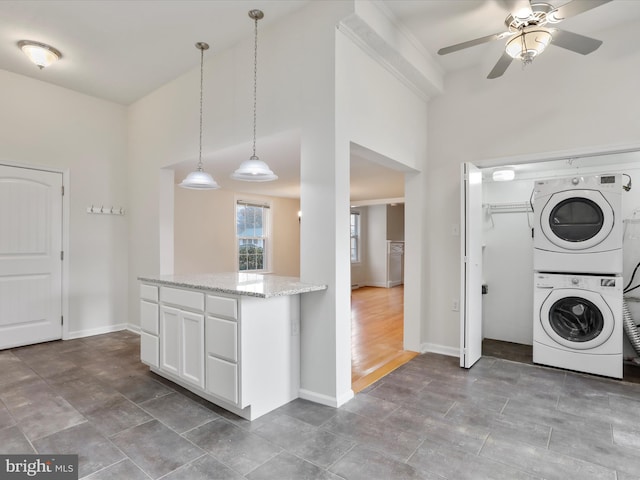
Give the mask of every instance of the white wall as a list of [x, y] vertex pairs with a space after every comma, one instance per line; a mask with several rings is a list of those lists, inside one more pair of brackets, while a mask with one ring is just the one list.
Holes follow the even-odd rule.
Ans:
[[85, 210], [91, 206], [128, 207], [127, 189], [126, 112], [125, 107], [91, 97], [36, 80], [0, 70], [0, 161], [11, 163], [63, 170], [69, 173], [66, 192], [69, 209], [68, 232], [69, 250], [65, 253], [68, 264], [68, 327], [70, 337], [106, 332], [124, 327], [127, 323], [127, 250], [128, 216], [102, 215], [88, 215]]
[[437, 346], [454, 349], [459, 348], [459, 314], [450, 310], [450, 298], [459, 296], [460, 249], [458, 237], [453, 237], [451, 226], [460, 222], [460, 163], [533, 154], [544, 158], [546, 152], [581, 149], [601, 149], [606, 146], [636, 143], [638, 138], [637, 113], [640, 108], [640, 96], [635, 94], [640, 73], [640, 52], [627, 40], [636, 36], [637, 24], [632, 24], [593, 34], [605, 42], [599, 50], [585, 57], [557, 48], [550, 48], [525, 71], [513, 64], [503, 77], [495, 80], [484, 80], [491, 66], [453, 73], [445, 78], [445, 93], [429, 102], [429, 170], [428, 197], [424, 204], [429, 226], [428, 242], [429, 256], [422, 265], [422, 271], [428, 272], [430, 307], [423, 324], [426, 341]]
[[235, 207], [237, 199], [250, 200], [269, 203], [272, 220], [272, 232], [271, 241], [273, 248], [269, 273], [287, 276], [299, 276], [300, 250], [300, 225], [298, 219], [299, 201], [295, 199], [238, 194], [229, 190], [198, 191], [185, 189], [176, 186], [174, 193], [175, 202], [174, 215], [174, 273], [217, 273], [237, 271], [235, 226]]
[[404, 218], [404, 204], [389, 204], [387, 207], [387, 215], [386, 238], [387, 240], [400, 241], [404, 241], [404, 231], [405, 227]]
[[[483, 337], [487, 338], [531, 345], [533, 340], [532, 314], [533, 310], [533, 242], [530, 225], [533, 226], [533, 214], [525, 212], [495, 213], [491, 214], [485, 209], [483, 223], [483, 282], [488, 286], [488, 293], [482, 297], [483, 303]], [[528, 202], [534, 183], [533, 179], [509, 182], [491, 182], [483, 183], [483, 204], [499, 204]]]
[[[426, 220], [423, 214], [423, 196], [426, 189], [426, 175], [419, 172], [426, 170], [427, 136], [427, 103], [338, 31], [336, 65], [337, 71], [336, 94], [338, 147], [342, 147], [342, 160], [348, 164], [350, 141], [385, 156], [390, 161], [384, 166], [405, 172], [405, 249], [404, 345], [407, 350], [421, 351], [424, 338], [421, 332], [421, 319], [425, 314], [426, 305], [423, 301], [425, 288], [423, 272], [423, 252], [428, 249], [428, 240], [425, 236]], [[348, 229], [348, 202], [337, 217]], [[343, 308], [345, 318], [349, 314], [348, 303]], [[349, 178], [347, 169], [345, 178]]]
[[366, 285], [378, 287], [386, 287], [387, 281], [387, 206], [383, 204], [379, 205], [372, 205], [367, 207], [368, 213], [368, 221], [365, 233], [367, 247], [365, 259], [367, 270], [367, 276]]

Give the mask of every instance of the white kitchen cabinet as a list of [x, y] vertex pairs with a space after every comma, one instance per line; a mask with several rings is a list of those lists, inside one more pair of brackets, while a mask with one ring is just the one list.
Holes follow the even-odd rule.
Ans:
[[233, 404], [238, 405], [242, 408], [238, 389], [239, 385], [238, 378], [238, 366], [235, 362], [231, 362], [209, 355], [207, 358], [207, 392], [212, 394]]
[[140, 316], [141, 336], [140, 340], [141, 356], [141, 361], [150, 366], [155, 367], [159, 367], [159, 315], [158, 294], [158, 287], [156, 286], [142, 284], [140, 287]]
[[[204, 398], [244, 418], [252, 420], [281, 406], [298, 397], [300, 386], [300, 293], [324, 290], [327, 286], [304, 284], [289, 277], [265, 276], [253, 274], [213, 274], [186, 276], [160, 276], [156, 285], [151, 277], [139, 279], [155, 287], [159, 294], [156, 300], [159, 310], [159, 326], [157, 334], [159, 346], [159, 365], [146, 361], [152, 371], [177, 383]], [[145, 326], [141, 332], [151, 335], [152, 326]], [[145, 347], [141, 347], [141, 355], [147, 355]], [[141, 344], [146, 344], [145, 337], [141, 337]]]
[[160, 369], [170, 374], [175, 375], [187, 382], [204, 389], [205, 381], [204, 340], [204, 313], [196, 310], [204, 310], [204, 295], [198, 292], [182, 291], [178, 289], [161, 287], [160, 292], [160, 331], [159, 335], [160, 345]]

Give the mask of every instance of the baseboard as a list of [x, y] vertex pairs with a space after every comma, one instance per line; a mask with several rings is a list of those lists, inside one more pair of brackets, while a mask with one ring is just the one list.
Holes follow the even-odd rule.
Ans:
[[354, 392], [350, 389], [342, 395], [338, 397], [333, 397], [303, 389], [299, 389], [299, 397], [306, 400], [312, 401], [312, 402], [332, 407], [337, 408], [346, 403], [354, 397]]
[[63, 340], [68, 340], [87, 337], [92, 336], [104, 334], [123, 330], [128, 329], [128, 324], [123, 323], [119, 324], [113, 325], [91, 329], [69, 332], [67, 337]]
[[126, 327], [127, 330], [132, 332], [133, 333], [140, 334], [141, 330], [140, 326], [139, 325], [131, 324], [127, 324]]
[[459, 348], [429, 343], [424, 343], [419, 347], [422, 354], [427, 352], [440, 354], [459, 358], [460, 352]]
[[387, 288], [387, 282], [366, 282], [365, 281], [364, 286], [372, 287]]

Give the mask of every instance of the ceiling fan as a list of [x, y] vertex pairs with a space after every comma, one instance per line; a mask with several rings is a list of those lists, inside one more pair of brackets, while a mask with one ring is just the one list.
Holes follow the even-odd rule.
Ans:
[[588, 54], [596, 50], [603, 42], [599, 40], [557, 28], [554, 26], [564, 20], [607, 3], [612, 0], [575, 0], [556, 8], [547, 3], [535, 2], [531, 0], [521, 0], [512, 3], [512, 12], [505, 19], [507, 31], [464, 42], [443, 48], [438, 51], [438, 55], [444, 55], [491, 41], [509, 38], [505, 46], [505, 51], [489, 74], [487, 78], [492, 79], [502, 76], [514, 59], [520, 59], [526, 66], [551, 43], [559, 47], [584, 55]]

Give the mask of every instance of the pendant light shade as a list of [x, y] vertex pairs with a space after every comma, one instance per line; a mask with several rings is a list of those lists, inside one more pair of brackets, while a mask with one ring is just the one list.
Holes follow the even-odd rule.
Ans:
[[201, 169], [199, 169], [188, 174], [185, 178], [179, 185], [181, 187], [191, 189], [216, 189], [220, 188], [217, 183], [210, 174], [206, 172]]
[[231, 176], [232, 179], [244, 181], [263, 182], [275, 180], [278, 178], [265, 162], [261, 160], [255, 155], [242, 162], [239, 167]]
[[253, 155], [247, 160], [242, 162], [237, 170], [230, 177], [235, 180], [254, 182], [264, 182], [276, 180], [278, 178], [265, 162], [259, 159], [256, 153], [256, 116], [257, 94], [257, 61], [258, 33], [257, 26], [258, 20], [263, 18], [265, 14], [260, 10], [250, 10], [248, 13], [249, 17], [254, 20], [254, 88], [253, 92], [254, 96], [253, 111]]
[[220, 188], [211, 175], [203, 170], [202, 157], [202, 137], [203, 123], [202, 119], [203, 103], [203, 60], [204, 50], [208, 50], [209, 44], [202, 42], [198, 42], [195, 46], [200, 50], [201, 54], [200, 77], [200, 113], [199, 158], [197, 169], [187, 175], [187, 176], [178, 186], [189, 189], [204, 190], [211, 190]]

